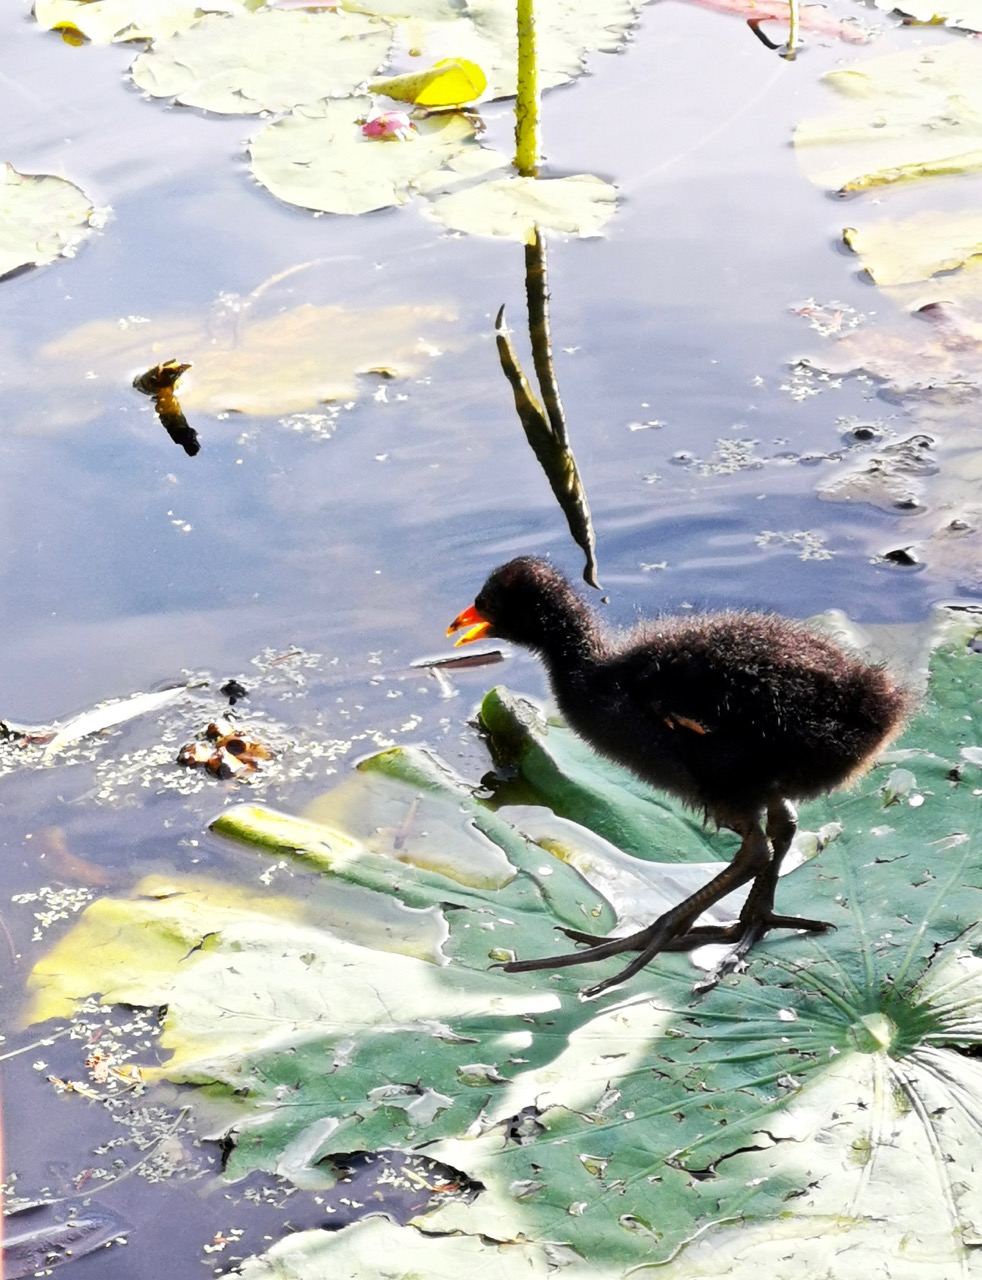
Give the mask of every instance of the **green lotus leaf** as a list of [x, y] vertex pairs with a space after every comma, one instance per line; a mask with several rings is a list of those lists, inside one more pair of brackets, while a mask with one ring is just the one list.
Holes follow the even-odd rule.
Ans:
[[[640, 790], [630, 783], [624, 829], [651, 839], [645, 860], [606, 852], [601, 839], [543, 806], [543, 784], [556, 810], [588, 804], [571, 798], [590, 769], [559, 726], [538, 720], [502, 691], [486, 701], [485, 720], [511, 729], [509, 769], [522, 775], [490, 797], [423, 751], [390, 751], [371, 758], [317, 822], [252, 808], [224, 815], [215, 828], [304, 876], [302, 908], [243, 891], [227, 902], [215, 888], [173, 881], [93, 905], [33, 974], [38, 1016], [65, 1013], [68, 1001], [99, 990], [105, 999], [165, 1005], [165, 1075], [194, 1083], [210, 1130], [235, 1137], [228, 1167], [233, 1177], [260, 1165], [308, 1186], [334, 1177], [324, 1158], [353, 1150], [422, 1150], [481, 1185], [470, 1202], [451, 1197], [419, 1211], [427, 1242], [393, 1260], [393, 1275], [440, 1274], [485, 1258], [504, 1267], [499, 1250], [520, 1241], [522, 1273], [539, 1274], [560, 1259], [571, 1277], [755, 1275], [763, 1265], [774, 1280], [883, 1271], [902, 1280], [975, 1275], [982, 1189], [978, 1165], [982, 1079], [982, 745], [978, 739], [982, 656], [955, 632], [933, 655], [929, 693], [903, 740], [856, 787], [802, 807], [802, 826], [834, 837], [778, 886], [781, 911], [827, 917], [837, 928], [824, 936], [773, 933], [750, 954], [748, 971], [697, 995], [689, 956], [669, 954], [597, 1001], [578, 999], [577, 987], [607, 971], [605, 966], [510, 975], [488, 965], [510, 953], [532, 956], [567, 948], [549, 925], [594, 919], [597, 932], [609, 930], [608, 895], [623, 925], [629, 918], [626, 874], [653, 894], [666, 867], [653, 860], [670, 848], [668, 895], [687, 893], [685, 876], [704, 876], [707, 841], [724, 857], [731, 838], [702, 835], [681, 811], [658, 838], [666, 800], [642, 823]], [[359, 1222], [334, 1233], [295, 1236], [246, 1264], [245, 1275], [295, 1280], [357, 1267], [373, 1242], [396, 1252], [405, 1230]], [[383, 901], [407, 920], [383, 948], [364, 922]], [[351, 924], [310, 890], [318, 882], [362, 906]], [[604, 826], [622, 791], [606, 765], [588, 790], [608, 793]], [[361, 786], [371, 807], [357, 830], [345, 830]], [[478, 836], [497, 847], [483, 861], [468, 850]]]

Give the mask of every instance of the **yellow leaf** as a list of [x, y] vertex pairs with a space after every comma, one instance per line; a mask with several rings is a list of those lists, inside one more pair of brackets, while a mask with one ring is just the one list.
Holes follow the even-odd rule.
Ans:
[[450, 107], [473, 101], [480, 97], [487, 85], [486, 76], [478, 65], [465, 59], [444, 59], [436, 63], [428, 70], [372, 82], [370, 89], [394, 99], [430, 107]]
[[81, 47], [87, 42], [87, 38], [79, 28], [72, 23], [68, 22], [64, 22], [56, 25], [52, 29], [60, 34], [64, 42], [74, 47]]

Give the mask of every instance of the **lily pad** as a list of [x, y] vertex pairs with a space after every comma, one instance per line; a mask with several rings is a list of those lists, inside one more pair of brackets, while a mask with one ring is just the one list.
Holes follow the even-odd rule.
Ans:
[[585, 237], [599, 235], [616, 210], [616, 187], [593, 175], [573, 175], [556, 179], [509, 177], [489, 181], [432, 199], [432, 211], [436, 217], [453, 230], [501, 237], [532, 244], [536, 228]]
[[815, 184], [846, 193], [887, 187], [900, 183], [978, 171], [982, 161], [982, 49], [968, 40], [888, 55], [826, 74], [822, 79], [843, 104], [830, 113], [800, 122], [794, 132], [794, 143], [800, 167]]
[[260, 287], [253, 296], [254, 304], [237, 304], [234, 314], [164, 315], [153, 320], [125, 325], [109, 320], [88, 322], [45, 347], [40, 356], [52, 364], [51, 384], [72, 384], [89, 372], [121, 384], [129, 383], [134, 370], [177, 355], [193, 366], [181, 379], [181, 402], [185, 412], [234, 412], [259, 415], [286, 414], [312, 409], [326, 402], [356, 400], [365, 390], [365, 375], [406, 377], [424, 368], [438, 352], [452, 345], [453, 312], [436, 305], [410, 305], [354, 311], [335, 305], [280, 305], [276, 288], [265, 294]]
[[[208, 1122], [235, 1142], [228, 1166], [235, 1175], [258, 1163], [302, 1182], [333, 1177], [322, 1158], [354, 1149], [419, 1148], [482, 1185], [472, 1202], [447, 1201], [419, 1219], [428, 1240], [453, 1240], [451, 1263], [414, 1255], [415, 1270], [437, 1275], [484, 1250], [497, 1264], [517, 1240], [531, 1275], [561, 1260], [571, 1277], [637, 1275], [671, 1260], [671, 1276], [754, 1276], [765, 1263], [773, 1280], [881, 1269], [902, 1280], [974, 1275], [982, 1183], [976, 1160], [982, 1127], [975, 1101], [982, 1089], [982, 862], [982, 754], [976, 731], [982, 699], [982, 660], [962, 632], [935, 651], [925, 706], [898, 747], [854, 789], [803, 807], [804, 824], [841, 828], [819, 856], [781, 882], [780, 909], [827, 916], [838, 930], [825, 936], [770, 935], [750, 956], [750, 971], [696, 998], [688, 958], [669, 954], [598, 1002], [576, 999], [577, 971], [511, 976], [485, 966], [508, 949], [530, 954], [555, 947], [548, 924], [602, 910], [602, 900], [566, 861], [522, 834], [527, 814], [506, 805], [497, 813], [432, 757], [389, 751], [365, 764], [412, 794], [442, 791], [498, 847], [516, 873], [489, 886], [462, 882], [339, 834], [313, 823], [272, 826], [239, 820], [277, 860], [291, 849], [299, 862], [415, 909], [439, 908], [447, 940], [430, 961], [354, 943], [257, 895], [227, 902], [211, 889], [147, 884], [134, 900], [96, 903], [33, 973], [37, 1016], [67, 1011], [66, 1002], [98, 989], [109, 1000], [165, 1005], [166, 1075], [207, 1085]], [[397, 1249], [400, 1234], [362, 1221], [335, 1233], [306, 1234], [280, 1243], [243, 1273], [297, 1280], [348, 1266], [372, 1240]]]
[[[623, 44], [642, 7], [640, 0], [586, 0], [585, 4], [573, 0], [537, 0], [535, 11], [539, 87], [544, 89], [568, 82], [584, 72], [586, 54], [597, 51], [614, 52]], [[478, 35], [498, 49], [498, 56], [488, 61], [478, 59], [486, 72], [491, 86], [489, 93], [492, 97], [511, 96], [516, 92], [517, 28], [514, 6], [491, 0], [468, 0], [467, 11]], [[464, 56], [475, 56], [462, 48]]]
[[[519, 1274], [523, 1280], [546, 1280], [556, 1272], [540, 1248], [521, 1241], [510, 1241], [499, 1246], [470, 1236], [430, 1236], [411, 1227], [399, 1226], [375, 1217], [336, 1233], [313, 1231], [298, 1233], [276, 1244], [261, 1258], [247, 1259], [238, 1272], [245, 1280], [322, 1280], [327, 1275], [354, 1277], [379, 1275], [380, 1259], [385, 1259], [385, 1280], [458, 1280], [465, 1275], [471, 1280], [499, 1280], [506, 1274]], [[593, 1280], [601, 1280], [601, 1272], [592, 1272]]]
[[82, 190], [67, 180], [51, 175], [23, 175], [7, 164], [0, 167], [0, 277], [22, 269], [48, 264], [59, 257], [71, 257], [80, 244], [94, 230], [94, 210], [91, 202]]
[[[846, 242], [860, 257], [864, 268], [874, 282], [886, 286], [912, 284], [964, 268], [978, 268], [982, 263], [982, 212], [974, 211], [959, 213], [925, 212], [900, 221], [881, 219], [845, 233]], [[949, 284], [945, 280], [941, 292], [946, 292]]]
[[[35, 0], [32, 11], [35, 19], [44, 30], [79, 31], [86, 39], [99, 43], [124, 42], [165, 38], [192, 25], [201, 15], [201, 5], [188, 0]], [[235, 13], [258, 8], [263, 0], [208, 0], [209, 12]]]
[[325, 9], [307, 12], [266, 9], [232, 15], [207, 13], [190, 27], [155, 41], [152, 48], [136, 60], [130, 72], [136, 85], [147, 93], [216, 112], [232, 114], [287, 110], [300, 104], [349, 94], [384, 63], [392, 37], [388, 25], [364, 14]]
[[318, 111], [298, 112], [263, 129], [252, 141], [249, 149], [253, 171], [258, 181], [280, 199], [304, 208], [340, 214], [356, 214], [407, 203], [421, 182], [438, 180], [442, 171], [469, 151], [477, 152], [493, 166], [504, 166], [508, 160], [478, 145], [473, 121], [458, 113], [418, 120], [416, 133], [409, 141], [366, 138], [360, 124], [370, 114], [371, 100], [358, 98], [324, 103]]

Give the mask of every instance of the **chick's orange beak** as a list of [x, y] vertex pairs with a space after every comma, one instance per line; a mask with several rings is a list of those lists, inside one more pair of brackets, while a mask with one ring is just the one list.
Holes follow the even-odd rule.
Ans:
[[446, 633], [448, 636], [464, 628], [468, 628], [455, 642], [455, 647], [478, 640], [487, 633], [491, 625], [490, 621], [483, 617], [474, 606], [470, 606], [458, 615], [448, 628]]

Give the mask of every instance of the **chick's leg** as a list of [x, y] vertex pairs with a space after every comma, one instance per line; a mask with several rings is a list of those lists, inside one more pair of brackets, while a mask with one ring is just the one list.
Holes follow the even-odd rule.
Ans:
[[621, 971], [584, 991], [585, 995], [592, 996], [626, 980], [646, 966], [659, 951], [677, 949], [681, 939], [688, 938], [695, 920], [728, 893], [751, 880], [756, 882], [765, 872], [771, 860], [771, 849], [760, 820], [751, 820], [742, 826], [742, 843], [732, 862], [702, 888], [678, 905], [665, 913], [644, 929], [623, 937], [612, 937], [598, 940], [569, 931], [576, 940], [587, 940], [591, 943], [584, 951], [532, 960], [509, 962], [502, 966], [507, 972], [523, 972], [547, 968], [561, 968], [603, 959], [627, 951], [640, 953]]

